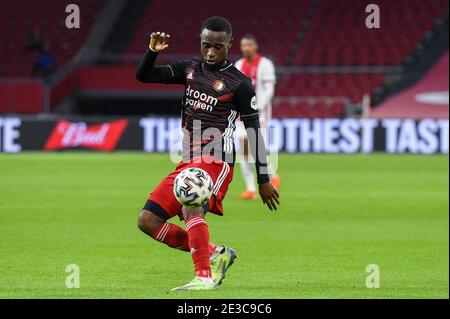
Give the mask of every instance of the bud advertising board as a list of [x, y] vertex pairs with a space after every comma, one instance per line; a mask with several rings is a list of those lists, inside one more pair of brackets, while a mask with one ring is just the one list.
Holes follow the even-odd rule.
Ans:
[[[447, 119], [353, 119], [273, 119], [268, 128], [267, 149], [271, 152], [306, 153], [370, 153], [375, 152], [429, 154], [448, 154], [449, 134]], [[152, 117], [142, 118], [131, 118], [63, 119], [46, 120], [42, 119], [13, 117], [2, 117], [0, 121], [0, 152], [15, 153], [23, 151], [62, 151], [66, 150], [121, 151], [168, 152], [180, 147], [182, 135], [179, 118]]]

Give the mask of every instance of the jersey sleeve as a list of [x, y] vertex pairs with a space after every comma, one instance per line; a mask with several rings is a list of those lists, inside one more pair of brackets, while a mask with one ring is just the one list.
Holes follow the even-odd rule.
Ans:
[[183, 60], [177, 61], [171, 64], [160, 66], [154, 66], [158, 53], [153, 51], [149, 49], [146, 53], [144, 57], [139, 64], [136, 71], [136, 77], [140, 82], [147, 83], [154, 83], [177, 84], [185, 84], [186, 80], [185, 75], [185, 71], [189, 62], [190, 61]]
[[249, 79], [244, 79], [237, 89], [234, 97], [234, 101], [238, 112], [242, 121], [255, 119], [259, 118], [256, 101], [256, 95], [253, 87]]
[[273, 62], [268, 59], [266, 59], [264, 64], [263, 65], [263, 71], [261, 75], [263, 84], [269, 83], [273, 85], [276, 83], [276, 77], [275, 68]]
[[171, 79], [172, 83], [185, 84], [186, 82], [186, 69], [189, 63], [189, 61], [185, 60], [180, 60], [173, 63], [166, 65], [167, 68], [169, 68], [171, 75]]
[[[255, 161], [258, 184], [266, 183], [270, 181], [267, 168], [267, 159], [265, 151], [265, 143], [260, 129], [259, 116], [256, 103], [256, 95], [250, 80], [246, 79], [239, 86], [235, 95], [236, 105], [247, 132], [251, 152]], [[249, 133], [253, 131], [253, 135]]]
[[240, 60], [237, 60], [234, 64], [236, 68], [240, 71], [242, 67], [243, 60], [242, 59], [238, 59]]
[[276, 80], [275, 69], [273, 63], [269, 59], [265, 59], [261, 67], [262, 67], [261, 77], [259, 85], [261, 85], [262, 90], [258, 90], [258, 98], [257, 103], [259, 109], [263, 109], [270, 104], [272, 100], [274, 95], [274, 91]]

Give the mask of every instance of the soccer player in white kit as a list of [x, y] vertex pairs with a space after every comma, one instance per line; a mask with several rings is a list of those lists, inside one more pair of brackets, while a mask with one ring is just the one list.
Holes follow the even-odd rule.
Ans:
[[[276, 82], [275, 68], [272, 61], [258, 53], [258, 45], [255, 37], [250, 34], [246, 34], [241, 40], [240, 46], [243, 57], [235, 63], [236, 68], [251, 79], [256, 92], [256, 101], [259, 113], [259, 118], [262, 130], [266, 130], [271, 119], [272, 107], [272, 101], [274, 94], [274, 89]], [[237, 121], [237, 127], [236, 132], [237, 136], [240, 140], [239, 152], [241, 168], [247, 189], [239, 197], [243, 199], [257, 199], [255, 178], [253, 170], [253, 164], [249, 163], [248, 156], [249, 156], [247, 135], [242, 121]], [[279, 189], [280, 182], [280, 178], [275, 172], [269, 161], [268, 171], [272, 184]], [[266, 136], [265, 131], [262, 136]]]

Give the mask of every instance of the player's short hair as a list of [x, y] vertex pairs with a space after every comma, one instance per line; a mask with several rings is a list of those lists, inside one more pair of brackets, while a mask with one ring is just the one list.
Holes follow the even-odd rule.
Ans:
[[251, 40], [255, 42], [256, 44], [257, 42], [256, 37], [252, 34], [251, 33], [247, 33], [241, 38], [244, 39]]
[[226, 19], [222, 17], [218, 16], [214, 16], [205, 20], [202, 24], [201, 28], [201, 32], [205, 29], [216, 32], [223, 32], [227, 33], [230, 37], [231, 40], [232, 38], [232, 27], [230, 22]]

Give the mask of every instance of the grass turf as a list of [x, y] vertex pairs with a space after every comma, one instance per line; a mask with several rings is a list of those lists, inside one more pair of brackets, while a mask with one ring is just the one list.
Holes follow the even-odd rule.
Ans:
[[[174, 166], [167, 155], [154, 155], [131, 153], [100, 154], [88, 153], [18, 154], [0, 156], [0, 298], [313, 298], [449, 298], [449, 281], [448, 156], [383, 155], [280, 155], [280, 171], [282, 177], [281, 208], [277, 213], [270, 213], [260, 201], [244, 202], [236, 199], [244, 185], [238, 169], [225, 202], [225, 217], [207, 216], [212, 242], [226, 244], [237, 249], [239, 257], [228, 273], [220, 289], [212, 292], [169, 292], [170, 288], [186, 283], [194, 275], [190, 255], [167, 247], [148, 238], [136, 229], [136, 217], [143, 205], [148, 193]], [[367, 264], [377, 264], [381, 271], [381, 289], [369, 289], [365, 287]], [[74, 263], [80, 267], [81, 289], [67, 289], [65, 266]]]

